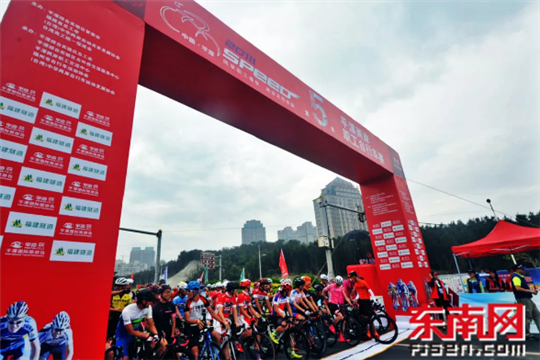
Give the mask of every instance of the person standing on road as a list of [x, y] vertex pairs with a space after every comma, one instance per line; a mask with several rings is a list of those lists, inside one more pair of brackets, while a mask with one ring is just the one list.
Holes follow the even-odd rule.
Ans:
[[443, 281], [438, 278], [439, 273], [432, 271], [430, 274], [430, 280], [427, 285], [431, 288], [431, 298], [435, 303], [436, 306], [440, 308], [444, 308], [445, 316], [448, 316], [449, 312], [448, 310], [449, 304], [449, 300], [445, 285]]
[[525, 268], [521, 265], [513, 265], [514, 273], [512, 276], [512, 282], [513, 290], [517, 303], [521, 304], [525, 307], [526, 320], [525, 318], [526, 334], [526, 339], [536, 341], [539, 339], [530, 333], [530, 323], [533, 319], [540, 333], [540, 312], [536, 305], [532, 300], [532, 296], [538, 294], [538, 290], [530, 288], [525, 278], [526, 272]]
[[469, 277], [469, 279], [467, 279], [467, 292], [470, 293], [484, 293], [484, 288], [483, 284], [478, 275], [475, 271], [471, 269], [471, 270], [468, 271]]

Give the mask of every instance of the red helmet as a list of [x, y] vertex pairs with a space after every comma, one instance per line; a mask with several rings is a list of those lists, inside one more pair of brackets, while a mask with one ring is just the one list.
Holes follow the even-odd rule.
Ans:
[[281, 287], [282, 291], [292, 290], [292, 285], [289, 283], [284, 283]]
[[259, 282], [261, 286], [262, 285], [268, 285], [272, 284], [272, 280], [268, 278], [261, 278]]
[[249, 279], [245, 279], [240, 282], [240, 287], [243, 288], [247, 288], [251, 287], [251, 281]]

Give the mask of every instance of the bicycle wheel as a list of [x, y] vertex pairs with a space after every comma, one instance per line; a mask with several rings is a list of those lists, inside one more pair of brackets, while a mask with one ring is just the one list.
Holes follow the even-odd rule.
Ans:
[[[339, 338], [339, 333], [336, 328], [331, 318], [327, 319], [323, 319], [323, 324], [326, 334], [326, 340], [327, 346], [332, 347], [336, 344]], [[342, 324], [338, 324], [338, 329], [340, 325]]]
[[352, 318], [348, 318], [346, 321], [343, 336], [347, 344], [351, 346], [356, 346], [360, 341], [361, 336], [362, 332], [361, 326], [356, 319]]
[[310, 355], [310, 347], [307, 338], [304, 333], [299, 330], [295, 329], [290, 329], [286, 337], [282, 338], [285, 348], [285, 353], [288, 359], [292, 360], [296, 360], [292, 355], [293, 350], [296, 355], [301, 356], [302, 360], [309, 359]]
[[387, 315], [381, 315], [375, 314], [370, 320], [369, 325], [369, 329], [372, 337], [377, 341], [383, 344], [389, 344], [393, 343], [396, 339], [398, 335], [398, 330], [396, 322], [392, 318]]
[[275, 351], [274, 344], [267, 334], [257, 334], [256, 336], [252, 336], [244, 342], [244, 348], [252, 359], [275, 360]]
[[203, 360], [222, 360], [226, 359], [224, 352], [218, 345], [213, 343], [208, 343], [210, 344], [204, 344], [201, 352], [198, 359]]
[[310, 351], [313, 356], [319, 358], [323, 356], [326, 350], [326, 336], [325, 332], [322, 327], [316, 324], [312, 324], [312, 325], [306, 328], [304, 333], [306, 336], [310, 347]]

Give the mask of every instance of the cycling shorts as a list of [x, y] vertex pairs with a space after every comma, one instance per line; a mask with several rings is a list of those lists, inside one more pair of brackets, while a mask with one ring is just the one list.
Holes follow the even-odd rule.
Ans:
[[330, 313], [332, 316], [336, 314], [336, 313], [339, 309], [339, 305], [332, 303], [328, 303], [328, 309], [330, 312]]
[[11, 355], [13, 359], [17, 359], [24, 356], [29, 356], [29, 354], [25, 354], [24, 349], [24, 347], [18, 347], [20, 348], [12, 349], [1, 349], [0, 352], [0, 360], [4, 360], [9, 358]]
[[371, 300], [367, 299], [361, 299], [358, 301], [359, 307], [359, 311], [361, 315], [368, 316], [369, 318], [372, 309], [371, 306]]
[[221, 336], [222, 335], [226, 332], [226, 328], [221, 324], [222, 323], [214, 319], [213, 320], [213, 324], [214, 330], [218, 332]]
[[282, 322], [286, 321], [285, 320], [285, 319], [279, 316], [275, 315], [271, 315], [269, 318], [272, 324], [276, 327], [277, 327], [281, 326]]
[[184, 333], [186, 337], [189, 341], [189, 348], [197, 347], [200, 341], [200, 334], [201, 334], [200, 330], [198, 326], [194, 326], [187, 325], [184, 329]]
[[46, 343], [45, 344], [41, 344], [41, 349], [40, 358], [43, 358], [48, 359], [52, 355], [54, 360], [65, 360], [66, 358], [66, 352], [67, 348], [66, 344], [65, 344], [58, 346], [52, 346]]
[[116, 335], [116, 346], [119, 347], [123, 347], [124, 354], [128, 354], [129, 350], [130, 352], [132, 341], [133, 343], [134, 338], [128, 335], [128, 336], [121, 337], [123, 336], [118, 336], [118, 332]]
[[246, 319], [243, 315], [239, 315], [238, 318], [240, 326], [244, 325], [245, 330], [246, 329], [249, 329], [251, 326], [251, 322], [252, 318], [250, 318]]

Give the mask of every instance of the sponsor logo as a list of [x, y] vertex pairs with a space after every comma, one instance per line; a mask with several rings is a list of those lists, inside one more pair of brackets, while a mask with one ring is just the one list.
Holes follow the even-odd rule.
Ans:
[[399, 255], [410, 255], [410, 251], [409, 249], [405, 249], [403, 250], [399, 250]]
[[86, 124], [79, 122], [77, 126], [76, 136], [87, 140], [102, 144], [107, 146], [111, 146], [112, 138], [112, 132], [100, 129], [96, 127]]
[[0, 115], [7, 116], [12, 118], [30, 123], [35, 123], [38, 111], [38, 108], [33, 107], [4, 97], [0, 95]]
[[60, 235], [69, 236], [92, 237], [92, 225], [90, 224], [82, 224], [66, 222], [60, 229]]
[[72, 242], [68, 241], [54, 240], [53, 242], [51, 254], [50, 261], [77, 262], [81, 262], [92, 263], [94, 258], [95, 248], [95, 243]]
[[423, 263], [420, 261], [419, 260], [418, 265], [420, 268], [423, 267]]
[[11, 243], [11, 247], [18, 249], [23, 247], [22, 243], [18, 241], [13, 242]]
[[397, 237], [395, 240], [396, 243], [405, 243], [407, 242], [407, 238], [405, 237]]
[[17, 143], [2, 139], [0, 139], [0, 159], [12, 161], [20, 163], [23, 163], [27, 150], [27, 146]]
[[380, 267], [381, 270], [389, 270], [391, 269], [391, 265], [389, 264], [381, 264]]
[[33, 127], [29, 143], [47, 148], [58, 151], [70, 154], [72, 151], [74, 138], [69, 137], [35, 127]]
[[387, 239], [394, 238], [394, 233], [392, 232], [390, 233], [385, 233], [384, 235], [384, 239]]
[[402, 264], [401, 262], [401, 267], [404, 268], [413, 268], [413, 266], [414, 266], [412, 262], [403, 262]]
[[400, 231], [404, 230], [404, 226], [402, 225], [395, 225], [397, 226], [393, 226], [392, 229], [394, 231]]
[[40, 103], [40, 107], [44, 108], [78, 119], [80, 114], [81, 105], [62, 98], [48, 93], [44, 92], [41, 99]]
[[39, 195], [35, 196], [31, 194], [24, 194], [18, 202], [18, 206], [32, 208], [37, 208], [35, 209], [54, 211], [55, 209], [54, 200], [56, 199], [53, 197], [41, 196]]
[[380, 241], [375, 241], [375, 245], [377, 246], [381, 246], [385, 245], [385, 241], [383, 240], [378, 240]]
[[[17, 241], [11, 243], [9, 248], [7, 248], [5, 254], [11, 256], [37, 257], [44, 257], [45, 253], [45, 242], [23, 242]], [[0, 244], [2, 239], [0, 235]]]
[[395, 245], [387, 245], [386, 248], [386, 250], [390, 251], [391, 250], [397, 250], [397, 246]]
[[396, 263], [400, 262], [400, 258], [398, 257], [390, 257], [389, 259], [390, 263]]
[[101, 207], [102, 203], [100, 202], [92, 201], [69, 197], [64, 196], [61, 203], [60, 210], [59, 214], [65, 215], [84, 218], [96, 219], [100, 218]]
[[381, 234], [383, 233], [382, 229], [373, 229], [372, 232], [373, 235]]
[[0, 207], [11, 208], [16, 189], [12, 187], [2, 186], [0, 184]]
[[10, 233], [31, 235], [42, 236], [54, 236], [57, 219], [56, 217], [43, 216], [24, 213], [20, 213], [11, 211], [7, 220], [5, 232]]
[[76, 175], [90, 178], [105, 181], [106, 177], [107, 170], [107, 166], [73, 157], [71, 157], [69, 166], [68, 173]]
[[381, 227], [387, 227], [392, 226], [392, 222], [390, 221], [384, 221], [386, 222], [381, 222]]
[[55, 192], [62, 193], [64, 189], [65, 180], [66, 176], [48, 172], [25, 167], [22, 167], [19, 178], [18, 185], [37, 189], [50, 191]]
[[384, 257], [388, 257], [388, 253], [386, 252], [381, 252], [377, 253], [377, 256], [380, 258]]

